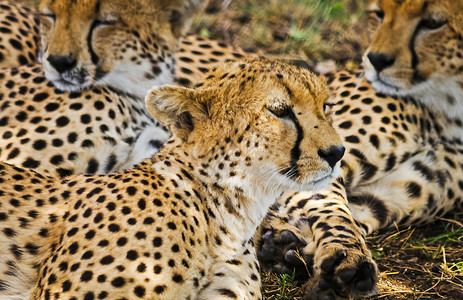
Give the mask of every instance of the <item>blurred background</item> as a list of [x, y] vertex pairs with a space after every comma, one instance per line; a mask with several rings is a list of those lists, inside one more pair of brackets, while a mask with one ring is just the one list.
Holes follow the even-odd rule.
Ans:
[[269, 54], [273, 56], [285, 58], [304, 59], [317, 63], [325, 61], [336, 62], [337, 67], [355, 68], [361, 60], [361, 56], [368, 43], [366, 28], [366, 17], [364, 13], [368, 0], [232, 0], [210, 0], [205, 12], [196, 18], [191, 31], [207, 38], [222, 40], [231, 45], [253, 51]]

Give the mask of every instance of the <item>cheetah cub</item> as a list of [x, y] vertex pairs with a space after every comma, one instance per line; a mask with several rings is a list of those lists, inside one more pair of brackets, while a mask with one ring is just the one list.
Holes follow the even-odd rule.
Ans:
[[258, 265], [251, 238], [270, 206], [286, 189], [317, 189], [327, 185], [338, 173], [340, 159], [344, 152], [339, 136], [331, 126], [327, 92], [324, 82], [307, 70], [264, 59], [228, 64], [214, 71], [194, 89], [168, 86], [153, 89], [147, 95], [146, 102], [149, 112], [168, 127], [173, 136], [158, 154], [127, 171], [105, 175], [75, 175], [62, 179], [44, 176], [36, 172], [15, 167], [4, 163], [0, 165], [0, 299], [261, 299]]

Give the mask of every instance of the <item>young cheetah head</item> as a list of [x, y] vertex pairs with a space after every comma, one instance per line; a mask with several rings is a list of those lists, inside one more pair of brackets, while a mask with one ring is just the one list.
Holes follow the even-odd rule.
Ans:
[[251, 61], [230, 63], [209, 73], [206, 79], [194, 89], [168, 86], [152, 89], [146, 97], [146, 104], [151, 114], [166, 125], [176, 139], [184, 141], [192, 150], [188, 153], [195, 153], [197, 160], [203, 162], [198, 168], [200, 175], [224, 184], [233, 185], [241, 188], [251, 184], [280, 192], [290, 189], [317, 189], [323, 187], [338, 174], [339, 162], [344, 152], [339, 136], [330, 124], [329, 98], [324, 81], [305, 69], [266, 60]]

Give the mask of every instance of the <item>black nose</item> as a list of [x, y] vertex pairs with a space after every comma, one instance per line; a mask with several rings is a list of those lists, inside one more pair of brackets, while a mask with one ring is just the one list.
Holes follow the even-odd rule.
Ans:
[[71, 69], [76, 66], [76, 59], [74, 59], [69, 56], [61, 56], [49, 55], [47, 60], [48, 60], [53, 67], [60, 73]]
[[380, 72], [386, 68], [390, 66], [395, 62], [395, 58], [388, 58], [385, 54], [379, 53], [369, 52], [367, 56], [371, 63], [374, 67], [377, 72]]
[[319, 150], [318, 153], [321, 158], [327, 161], [330, 167], [333, 168], [336, 164], [343, 156], [345, 151], [345, 147], [343, 146], [333, 146], [326, 150]]

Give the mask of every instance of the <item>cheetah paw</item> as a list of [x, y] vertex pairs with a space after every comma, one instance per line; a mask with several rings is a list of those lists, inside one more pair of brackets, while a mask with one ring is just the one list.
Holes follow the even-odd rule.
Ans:
[[316, 261], [321, 261], [320, 265], [314, 267], [315, 275], [308, 282], [306, 286], [305, 300], [333, 300], [372, 295], [377, 293], [377, 289], [376, 285], [378, 278], [378, 271], [375, 263], [371, 258], [370, 253], [365, 254], [360, 251], [343, 250], [331, 251], [328, 249], [321, 249], [323, 255]]
[[306, 245], [306, 243], [294, 233], [288, 230], [279, 231], [266, 229], [257, 244], [258, 259], [263, 270], [283, 274], [291, 274], [295, 273], [295, 278], [300, 281], [306, 281], [313, 273], [313, 255], [309, 254], [305, 254], [302, 250]]

